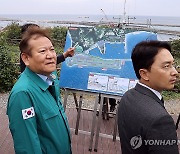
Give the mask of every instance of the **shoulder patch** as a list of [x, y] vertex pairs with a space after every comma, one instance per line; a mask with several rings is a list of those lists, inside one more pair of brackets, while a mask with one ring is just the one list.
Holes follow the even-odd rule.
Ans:
[[35, 112], [33, 107], [29, 107], [31, 108], [23, 109], [22, 112], [23, 119], [26, 119], [24, 120], [31, 118], [35, 116]]

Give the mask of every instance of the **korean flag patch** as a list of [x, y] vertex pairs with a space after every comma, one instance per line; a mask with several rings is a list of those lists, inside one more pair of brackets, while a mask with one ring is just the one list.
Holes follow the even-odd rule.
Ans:
[[22, 110], [23, 119], [26, 119], [24, 120], [31, 118], [35, 116], [34, 108], [32, 107], [25, 109]]

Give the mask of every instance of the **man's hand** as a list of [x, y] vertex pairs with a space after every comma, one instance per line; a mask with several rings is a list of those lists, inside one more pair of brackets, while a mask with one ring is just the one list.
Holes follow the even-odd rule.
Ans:
[[75, 50], [75, 48], [73, 47], [69, 48], [68, 48], [66, 52], [63, 53], [64, 57], [65, 58], [74, 56]]

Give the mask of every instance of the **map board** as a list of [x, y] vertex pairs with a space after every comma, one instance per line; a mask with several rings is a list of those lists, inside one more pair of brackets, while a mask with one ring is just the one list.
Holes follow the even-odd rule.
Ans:
[[78, 90], [88, 91], [101, 93], [117, 95], [122, 95], [129, 89], [135, 86], [137, 79], [133, 67], [131, 58], [131, 54], [132, 50], [136, 44], [144, 40], [157, 40], [157, 34], [150, 32], [140, 31], [132, 32], [131, 30], [125, 29], [125, 30], [117, 28], [107, 28], [87, 27], [83, 27], [79, 28], [75, 27], [70, 27], [67, 33], [65, 46], [64, 51], [66, 51], [70, 47], [76, 46], [75, 55], [66, 59], [64, 63], [63, 61], [60, 76], [60, 87]]

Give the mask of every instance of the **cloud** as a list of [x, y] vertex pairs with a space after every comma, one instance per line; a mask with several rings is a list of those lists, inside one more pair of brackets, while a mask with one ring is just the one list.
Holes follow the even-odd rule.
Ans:
[[[124, 4], [125, 0], [3, 0], [2, 2], [1, 0], [0, 10], [0, 14], [80, 14], [84, 15], [95, 14], [102, 14], [104, 13], [100, 10], [102, 9], [106, 15], [123, 15], [124, 9]], [[180, 0], [173, 0], [173, 2], [168, 0], [126, 0], [125, 10], [127, 15], [146, 15], [153, 16], [151, 15], [162, 16], [180, 16], [180, 10], [179, 8], [180, 4]]]

